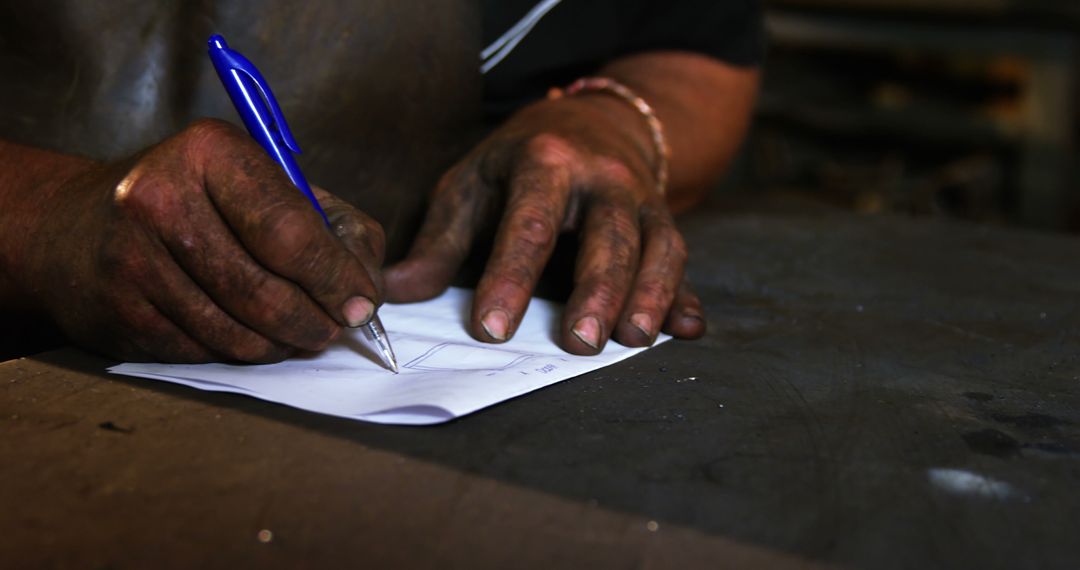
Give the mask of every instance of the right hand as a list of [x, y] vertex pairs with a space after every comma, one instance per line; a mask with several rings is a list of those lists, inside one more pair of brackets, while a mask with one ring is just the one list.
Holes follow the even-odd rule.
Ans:
[[26, 252], [20, 283], [73, 341], [118, 359], [176, 362], [221, 361], [274, 362], [299, 350], [315, 352], [326, 347], [345, 328], [366, 324], [383, 297], [379, 270], [383, 260], [384, 235], [378, 223], [325, 191], [315, 191], [334, 228], [330, 229], [276, 163], [246, 134], [226, 122], [204, 120], [125, 162], [93, 166], [63, 183], [53, 195]]

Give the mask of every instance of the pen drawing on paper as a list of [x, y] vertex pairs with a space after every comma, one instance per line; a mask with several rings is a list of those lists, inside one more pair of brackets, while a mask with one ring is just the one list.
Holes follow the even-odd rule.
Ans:
[[487, 371], [504, 370], [534, 357], [534, 355], [525, 354], [494, 348], [473, 346], [451, 342], [445, 342], [434, 346], [424, 353], [405, 364], [404, 368], [415, 370], [434, 371], [475, 370], [483, 370]]

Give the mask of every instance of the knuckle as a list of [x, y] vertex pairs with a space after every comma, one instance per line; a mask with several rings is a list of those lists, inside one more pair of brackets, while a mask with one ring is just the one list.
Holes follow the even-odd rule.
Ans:
[[184, 143], [200, 149], [203, 145], [212, 145], [219, 142], [225, 138], [232, 138], [235, 134], [235, 127], [231, 124], [223, 120], [208, 118], [202, 118], [193, 122], [180, 133], [179, 137]]
[[381, 259], [385, 249], [386, 238], [385, 232], [379, 223], [358, 211], [354, 215], [334, 223], [334, 233], [355, 254], [359, 255], [363, 258]]
[[[201, 192], [201, 187], [172, 181], [152, 173], [150, 167], [137, 164], [113, 189], [112, 200], [115, 210], [121, 218], [128, 222], [151, 227], [173, 234], [186, 225], [177, 221], [188, 219], [189, 202], [199, 199], [195, 192]], [[195, 236], [178, 236], [183, 239], [186, 245], [195, 242]]]
[[594, 214], [600, 221], [594, 230], [606, 244], [603, 257], [619, 270], [623, 271], [629, 266], [638, 262], [641, 245], [640, 229], [635, 217], [629, 214], [625, 209], [618, 207], [600, 207]]
[[547, 249], [555, 243], [557, 232], [554, 221], [540, 211], [532, 210], [525, 210], [520, 213], [511, 228], [517, 240], [537, 249]]
[[598, 278], [590, 280], [591, 281], [585, 285], [588, 298], [592, 304], [605, 309], [616, 309], [621, 307], [625, 293], [625, 289], [621, 284], [617, 284], [607, 279]]
[[682, 265], [687, 262], [689, 254], [688, 247], [680, 232], [670, 227], [664, 242], [667, 248], [666, 257], [674, 263]]
[[641, 280], [636, 286], [638, 297], [643, 298], [652, 302], [664, 302], [669, 303], [674, 296], [674, 289], [672, 285], [669, 281], [656, 277], [658, 278], [646, 278]]
[[638, 236], [640, 231], [638, 221], [626, 210], [622, 208], [611, 208], [608, 213], [608, 219], [613, 231], [618, 235], [629, 236]]
[[177, 157], [183, 160], [184, 164], [196, 168], [205, 163], [207, 159], [236, 144], [237, 140], [243, 140], [241, 135], [237, 132], [237, 127], [223, 120], [217, 119], [203, 118], [192, 123], [175, 137], [173, 149], [178, 150]]
[[262, 314], [269, 308], [276, 309], [283, 299], [287, 299], [289, 293], [286, 286], [280, 282], [272, 280], [270, 274], [250, 267], [243, 274], [242, 278], [228, 284], [232, 290], [241, 292], [244, 296], [244, 301], [251, 304], [254, 310], [249, 307], [246, 311]]
[[577, 153], [573, 144], [561, 136], [549, 133], [541, 133], [530, 138], [526, 143], [525, 148], [528, 155], [532, 160], [549, 169], [566, 169], [574, 162]]
[[605, 181], [605, 185], [613, 186], [619, 188], [631, 188], [641, 186], [641, 177], [624, 161], [616, 158], [608, 157], [599, 157], [594, 160], [593, 165], [593, 171], [596, 176]]
[[154, 214], [167, 208], [169, 190], [168, 186], [161, 181], [150, 175], [147, 168], [141, 165], [136, 165], [113, 189], [113, 203], [123, 212], [129, 214]]
[[646, 207], [643, 211], [643, 222], [646, 233], [646, 237], [650, 243], [658, 245], [660, 258], [678, 264], [685, 264], [689, 255], [688, 245], [666, 209], [657, 209]]
[[114, 203], [123, 209], [127, 209], [140, 206], [145, 199], [146, 189], [146, 184], [143, 183], [145, 169], [137, 165], [123, 177], [113, 190], [113, 199]]

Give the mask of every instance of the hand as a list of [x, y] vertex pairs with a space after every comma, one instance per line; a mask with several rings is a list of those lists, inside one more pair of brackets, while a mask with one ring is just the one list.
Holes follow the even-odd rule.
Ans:
[[194, 362], [225, 360], [268, 362], [281, 360], [297, 350], [320, 351], [345, 327], [366, 323], [381, 300], [380, 274], [384, 238], [380, 225], [323, 190], [315, 190], [334, 227], [330, 231], [310, 204], [259, 146], [238, 129], [224, 122], [202, 121], [132, 159], [116, 164], [94, 165], [68, 180], [56, 191], [48, 212], [38, 222], [20, 282], [73, 341], [119, 359]]
[[[635, 110], [611, 96], [595, 94], [539, 102], [519, 112], [443, 176], [431, 200], [427, 216], [407, 258], [386, 271], [388, 298], [396, 303], [433, 297], [446, 288], [472, 246], [477, 232], [493, 216], [500, 217], [494, 249], [476, 291], [469, 327], [472, 335], [481, 341], [502, 342], [512, 337], [560, 232], [577, 231], [582, 241], [574, 277], [575, 287], [564, 312], [559, 342], [566, 351], [581, 355], [598, 354], [610, 336], [626, 346], [651, 345], [660, 329], [683, 338], [699, 338], [706, 328], [699, 301], [683, 280], [687, 251], [662, 195], [657, 192], [649, 160], [653, 151], [647, 129]], [[495, 211], [498, 204], [506, 204], [502, 212]]]

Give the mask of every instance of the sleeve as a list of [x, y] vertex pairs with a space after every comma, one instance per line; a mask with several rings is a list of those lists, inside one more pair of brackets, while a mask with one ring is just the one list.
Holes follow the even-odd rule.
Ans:
[[699, 52], [738, 66], [756, 66], [763, 60], [765, 44], [760, 2], [756, 0], [679, 0], [640, 2], [636, 20], [622, 40], [620, 52], [627, 53], [660, 49]]
[[[760, 0], [561, 0], [516, 43], [514, 49], [485, 74], [485, 110], [489, 122], [498, 122], [519, 107], [543, 96], [549, 87], [566, 85], [578, 77], [594, 73], [606, 63], [621, 56], [652, 50], [680, 50], [697, 52], [740, 66], [759, 65], [764, 53], [764, 39]], [[534, 0], [485, 0], [484, 43], [488, 45], [510, 28], [538, 2]]]

